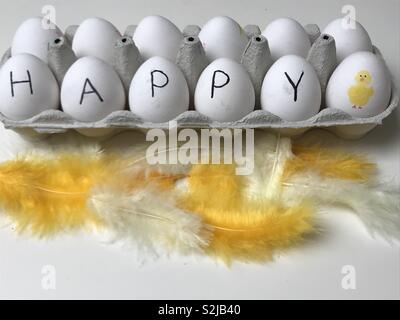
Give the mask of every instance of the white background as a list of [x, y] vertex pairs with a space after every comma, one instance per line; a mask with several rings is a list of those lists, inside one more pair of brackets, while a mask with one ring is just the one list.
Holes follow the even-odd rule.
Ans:
[[[230, 269], [204, 258], [184, 259], [176, 257], [140, 263], [131, 251], [107, 245], [88, 235], [71, 235], [49, 240], [34, 240], [14, 234], [11, 227], [7, 225], [0, 229], [0, 298], [126, 298], [217, 299], [318, 298], [400, 298], [400, 248], [370, 237], [356, 216], [344, 211], [323, 213], [322, 220], [325, 232], [308, 243], [277, 258], [274, 262], [263, 265], [236, 264]], [[399, 0], [371, 1], [320, 1], [256, 0], [252, 1], [188, 0], [151, 1], [95, 0], [91, 1], [73, 0], [64, 1], [14, 0], [10, 2], [1, 1], [0, 20], [0, 50], [5, 51], [10, 44], [14, 31], [23, 20], [40, 14], [42, 5], [53, 4], [57, 11], [57, 24], [63, 29], [70, 24], [78, 24], [87, 17], [98, 16], [108, 19], [123, 31], [126, 25], [138, 23], [142, 17], [152, 14], [161, 14], [172, 20], [181, 28], [188, 24], [203, 24], [211, 17], [224, 14], [232, 17], [242, 24], [258, 24], [262, 29], [275, 18], [289, 16], [303, 23], [316, 23], [323, 27], [329, 22], [341, 15], [341, 7], [345, 4], [353, 4], [357, 10], [357, 18], [368, 30], [374, 44], [381, 49], [393, 74], [400, 86], [400, 4]], [[362, 140], [345, 142], [323, 132], [316, 132], [323, 141], [330, 141], [368, 155], [379, 164], [381, 179], [399, 185], [399, 133], [400, 117], [398, 111]], [[34, 142], [24, 140], [13, 133], [0, 128], [0, 159], [7, 159], [17, 152], [35, 146]], [[56, 290], [44, 290], [41, 285], [42, 269], [46, 265], [53, 265], [56, 271]], [[356, 271], [356, 290], [344, 290], [341, 285], [343, 276], [341, 272], [344, 265], [353, 265]], [[41, 143], [76, 143], [82, 138], [73, 134], [52, 138]], [[114, 137], [110, 144], [130, 144], [130, 135], [126, 134]]]

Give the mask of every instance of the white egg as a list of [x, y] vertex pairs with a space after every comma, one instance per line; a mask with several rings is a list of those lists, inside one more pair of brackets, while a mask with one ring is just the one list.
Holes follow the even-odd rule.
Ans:
[[99, 18], [89, 18], [82, 22], [77, 29], [73, 39], [72, 48], [78, 58], [89, 56], [97, 57], [110, 64], [114, 63], [113, 62], [114, 47], [117, 40], [121, 35], [115, 26], [106, 20]]
[[30, 54], [20, 54], [10, 58], [2, 67], [0, 71], [0, 112], [10, 119], [17, 120], [22, 120], [30, 118], [48, 109], [57, 109], [59, 106], [59, 89], [57, 81], [48, 66], [40, 59]]
[[61, 103], [63, 111], [78, 120], [88, 122], [101, 120], [114, 111], [123, 110], [125, 106], [125, 95], [122, 83], [117, 73], [110, 65], [99, 59], [94, 57], [83, 57], [78, 60], [70, 67], [65, 76], [61, 88]]
[[390, 74], [384, 62], [381, 58], [370, 52], [357, 52], [347, 57], [335, 70], [328, 83], [326, 93], [326, 103], [327, 107], [339, 109], [355, 117], [368, 117], [377, 115], [386, 109], [389, 103], [391, 92], [391, 79]]
[[311, 47], [311, 44], [307, 33], [300, 23], [290, 18], [281, 18], [275, 20], [269, 24], [263, 32], [262, 35], [267, 38], [269, 45], [272, 58], [275, 61], [281, 57], [287, 55], [297, 55], [306, 58]]
[[321, 87], [316, 73], [312, 66], [304, 58], [293, 55], [289, 55], [281, 58], [273, 64], [267, 73], [264, 79], [261, 91], [261, 108], [272, 113], [287, 121], [299, 121], [308, 119], [318, 113], [321, 105]]
[[42, 18], [32, 18], [23, 22], [18, 28], [13, 39], [11, 49], [13, 56], [22, 53], [29, 53], [39, 58], [47, 63], [47, 56], [49, 44], [54, 42], [55, 39], [62, 36], [62, 32], [53, 24], [46, 24], [46, 20]]
[[182, 32], [169, 20], [164, 17], [158, 16], [147, 16], [139, 23], [134, 32], [133, 39], [141, 54], [144, 59], [148, 59], [155, 56], [163, 57], [173, 62], [175, 62], [180, 45], [183, 38]]
[[323, 30], [323, 33], [331, 35], [335, 40], [337, 57], [338, 63], [353, 53], [361, 51], [372, 51], [372, 45], [371, 40], [367, 32], [364, 28], [359, 22], [352, 20], [348, 21], [344, 18], [340, 18], [333, 21]]
[[181, 70], [172, 62], [162, 57], [152, 57], [142, 64], [135, 74], [130, 85], [129, 98], [129, 103], [131, 111], [146, 121], [153, 122], [163, 122], [171, 120], [188, 109], [189, 103], [189, 92], [187, 83]]
[[233, 60], [225, 58], [220, 58], [208, 65], [199, 78], [195, 91], [194, 101], [196, 110], [200, 113], [207, 116], [213, 120], [221, 121], [222, 122], [239, 120], [254, 110], [255, 100], [255, 95], [254, 88], [246, 71], [242, 65]]
[[207, 57], [211, 62], [219, 58], [229, 58], [234, 60], [240, 62], [244, 51], [249, 40], [245, 32], [239, 24], [234, 20], [225, 16], [219, 16], [213, 18], [206, 23], [201, 30], [199, 37], [201, 41]]

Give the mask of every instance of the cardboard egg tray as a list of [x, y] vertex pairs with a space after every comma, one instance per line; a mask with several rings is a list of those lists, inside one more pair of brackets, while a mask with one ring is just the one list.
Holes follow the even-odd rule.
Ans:
[[[355, 118], [341, 110], [324, 107], [324, 100], [320, 112], [311, 118], [303, 121], [289, 122], [259, 108], [259, 99], [263, 80], [268, 68], [269, 47], [267, 41], [261, 34], [259, 27], [254, 25], [248, 25], [244, 29], [249, 38], [249, 42], [242, 57], [242, 64], [248, 72], [255, 88], [256, 98], [256, 110], [237, 121], [231, 122], [216, 122], [193, 110], [193, 95], [197, 81], [202, 71], [208, 64], [200, 41], [197, 36], [200, 31], [199, 26], [189, 25], [183, 31], [184, 38], [177, 56], [176, 62], [183, 72], [188, 83], [191, 100], [190, 110], [183, 113], [174, 119], [178, 128], [248, 128], [273, 130], [289, 136], [301, 134], [313, 128], [324, 128], [344, 138], [353, 139], [361, 137], [378, 125], [394, 111], [399, 101], [398, 92], [392, 80], [392, 94], [390, 102], [385, 111], [373, 117], [365, 118]], [[144, 121], [128, 110], [113, 112], [100, 121], [92, 122], [82, 122], [74, 119], [60, 110], [47, 110], [27, 120], [17, 121], [9, 119], [0, 113], [0, 119], [6, 128], [12, 129], [25, 134], [63, 133], [69, 130], [75, 130], [87, 136], [98, 136], [111, 135], [122, 130], [139, 129], [145, 130], [155, 128], [168, 129], [171, 123], [155, 123]], [[336, 67], [336, 51], [334, 39], [328, 35], [321, 35], [318, 26], [314, 24], [304, 26], [312, 44], [307, 60], [314, 66], [320, 81], [323, 96], [330, 76]], [[128, 26], [122, 38], [117, 41], [114, 48], [114, 67], [120, 76], [127, 94], [131, 80], [138, 66], [142, 61], [139, 53], [132, 39], [135, 26]], [[64, 37], [56, 40], [54, 44], [50, 45], [48, 58], [50, 67], [61, 85], [64, 76], [68, 69], [76, 59], [71, 47], [72, 39], [78, 26], [71, 26], [66, 29]], [[3, 56], [2, 64], [10, 57], [10, 48]], [[378, 49], [374, 47], [374, 54], [381, 55]]]

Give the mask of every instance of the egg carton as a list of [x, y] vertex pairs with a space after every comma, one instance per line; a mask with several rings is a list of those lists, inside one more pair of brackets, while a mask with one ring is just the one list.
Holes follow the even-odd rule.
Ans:
[[[248, 25], [244, 29], [249, 39], [248, 44], [243, 54], [241, 63], [248, 71], [256, 93], [256, 109], [240, 120], [229, 122], [220, 122], [212, 120], [194, 110], [193, 105], [193, 97], [195, 88], [201, 73], [208, 64], [202, 45], [198, 37], [201, 27], [190, 25], [183, 30], [184, 37], [175, 62], [182, 69], [188, 84], [190, 95], [190, 110], [181, 114], [174, 119], [174, 123], [179, 128], [204, 128], [263, 129], [276, 131], [289, 136], [299, 135], [313, 128], [324, 128], [343, 138], [352, 139], [360, 138], [378, 125], [393, 112], [399, 102], [399, 94], [392, 80], [392, 93], [389, 105], [383, 112], [373, 117], [365, 118], [355, 118], [341, 110], [325, 107], [322, 100], [321, 112], [311, 118], [303, 121], [286, 121], [268, 111], [260, 110], [260, 94], [263, 79], [269, 67], [270, 53], [267, 39], [262, 36], [259, 27], [255, 25]], [[144, 121], [130, 111], [126, 110], [113, 112], [103, 119], [95, 122], [84, 122], [76, 120], [60, 110], [47, 110], [29, 119], [17, 121], [9, 119], [0, 113], [0, 119], [6, 128], [28, 135], [62, 133], [72, 129], [88, 136], [98, 136], [111, 135], [120, 131], [133, 129], [146, 130], [156, 128], [166, 129], [170, 128], [170, 122], [158, 123]], [[322, 96], [324, 98], [327, 83], [336, 66], [336, 50], [334, 38], [325, 34], [321, 34], [318, 25], [310, 24], [305, 27], [312, 45], [307, 58], [316, 71], [321, 84]], [[136, 25], [128, 26], [123, 36], [116, 43], [114, 49], [114, 61], [113, 66], [122, 80], [126, 93], [128, 93], [131, 80], [135, 72], [142, 62], [139, 52], [132, 39]], [[71, 47], [72, 40], [78, 26], [71, 26], [66, 29], [64, 37], [58, 39], [49, 46], [48, 63], [60, 85], [68, 69], [76, 59]], [[4, 55], [1, 63], [5, 62], [11, 55], [10, 48]], [[377, 55], [381, 56], [380, 52], [375, 46], [372, 51]]]

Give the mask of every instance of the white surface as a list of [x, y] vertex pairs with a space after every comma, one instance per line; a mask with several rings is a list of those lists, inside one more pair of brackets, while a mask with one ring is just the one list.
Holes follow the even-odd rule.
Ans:
[[[371, 238], [355, 216], [344, 212], [330, 212], [323, 215], [324, 235], [297, 249], [292, 250], [274, 262], [263, 265], [246, 265], [238, 264], [229, 269], [205, 259], [185, 260], [174, 258], [170, 260], [150, 261], [142, 265], [127, 251], [102, 244], [92, 236], [70, 236], [48, 241], [38, 241], [16, 236], [9, 226], [0, 230], [0, 298], [193, 298], [202, 299], [225, 298], [246, 299], [261, 298], [400, 298], [400, 255], [399, 248]], [[69, 24], [79, 23], [89, 16], [100, 16], [109, 20], [122, 30], [126, 25], [137, 23], [144, 15], [155, 14], [165, 15], [181, 28], [188, 24], [202, 24], [213, 16], [224, 14], [231, 16], [243, 25], [250, 23], [259, 24], [262, 30], [273, 19], [288, 15], [303, 23], [316, 22], [322, 27], [341, 14], [341, 7], [349, 1], [301, 1], [305, 6], [301, 11], [297, 2], [287, 0], [273, 1], [252, 1], [252, 6], [244, 7], [242, 1], [196, 1], [192, 0], [148, 1], [97, 0], [89, 1], [72, 0], [64, 1], [52, 1], [14, 0], [12, 6], [0, 12], [2, 27], [0, 33], [0, 49], [4, 50], [9, 46], [15, 29], [26, 18], [40, 14], [42, 4], [55, 4], [57, 11], [57, 24], [63, 29]], [[400, 28], [400, 5], [398, 0], [374, 1], [353, 1], [357, 9], [357, 17], [368, 31], [373, 41], [382, 51], [399, 86]], [[344, 142], [335, 139], [336, 143], [367, 154], [379, 163], [381, 178], [399, 184], [400, 136], [398, 128], [400, 121], [398, 111], [381, 126], [360, 141]], [[4, 159], [29, 146], [29, 142], [24, 141], [12, 132], [1, 130], [0, 158]], [[41, 285], [42, 277], [41, 270], [46, 264], [56, 267], [56, 290], [44, 290]], [[343, 275], [341, 271], [344, 265], [354, 265], [356, 272], [356, 290], [344, 290], [341, 286]], [[79, 135], [69, 135], [61, 137], [54, 137], [47, 143], [78, 143]], [[130, 134], [121, 134], [108, 143], [122, 146], [130, 144]], [[330, 134], [321, 133], [321, 140], [333, 139]]]

